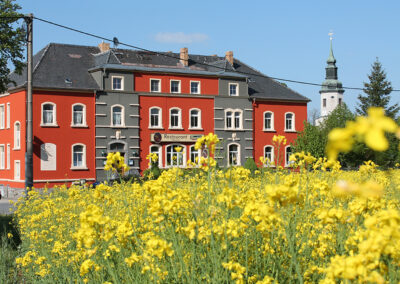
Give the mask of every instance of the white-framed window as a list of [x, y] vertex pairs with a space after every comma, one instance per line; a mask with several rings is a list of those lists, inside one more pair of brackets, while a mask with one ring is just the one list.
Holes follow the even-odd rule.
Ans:
[[113, 105], [111, 108], [111, 125], [114, 126], [123, 126], [125, 125], [124, 116], [124, 107], [121, 105]]
[[264, 111], [264, 131], [274, 131], [274, 113], [270, 111], [266, 111], [265, 113]]
[[150, 79], [150, 92], [161, 92], [161, 80], [159, 79]]
[[229, 83], [229, 96], [238, 96], [239, 94], [239, 88], [237, 83]]
[[193, 94], [200, 94], [201, 90], [200, 92], [200, 81], [190, 81], [190, 93]]
[[21, 125], [19, 121], [16, 121], [14, 124], [14, 150], [17, 150], [21, 148]]
[[173, 93], [180, 93], [181, 91], [181, 81], [179, 80], [170, 80], [170, 92]]
[[41, 125], [44, 126], [57, 126], [56, 113], [56, 104], [55, 104], [51, 102], [46, 102], [41, 104], [41, 111], [42, 109], [41, 116]]
[[[150, 153], [154, 153], [158, 155], [158, 165], [161, 169], [162, 165], [162, 147], [159, 145], [150, 145], [150, 149], [149, 151]], [[150, 167], [150, 162], [149, 165]]]
[[0, 146], [0, 169], [5, 169], [5, 145], [3, 144], [1, 145]]
[[266, 145], [264, 148], [264, 158], [268, 158], [268, 159], [271, 164], [267, 164], [266, 166], [271, 166], [271, 165], [274, 161], [274, 147], [270, 145]]
[[[185, 167], [186, 165], [186, 148], [184, 145], [176, 144], [171, 144], [166, 147], [166, 155], [165, 166], [168, 167], [175, 167], [173, 166], [180, 167]], [[179, 146], [181, 149], [180, 151], [176, 151]]]
[[5, 127], [5, 107], [3, 103], [1, 106], [0, 104], [0, 129], [4, 129]]
[[15, 160], [14, 163], [14, 180], [20, 180], [21, 176], [20, 162], [19, 160]]
[[240, 165], [240, 145], [236, 143], [233, 143], [228, 145], [228, 166], [236, 166]]
[[200, 129], [202, 128], [201, 117], [201, 110], [196, 108], [197, 109], [190, 109], [189, 113], [190, 119], [189, 129]]
[[200, 149], [196, 150], [195, 147], [195, 145], [191, 145], [193, 146], [190, 146], [190, 160], [193, 164], [197, 164], [201, 161], [199, 160], [200, 158], [200, 154], [201, 150]]
[[72, 145], [72, 158], [71, 169], [86, 169], [86, 146], [83, 144], [79, 144], [81, 143]]
[[225, 109], [225, 129], [229, 130], [242, 129], [242, 110]]
[[11, 157], [11, 148], [10, 144], [7, 144], [7, 169], [10, 169]]
[[293, 162], [289, 161], [290, 157], [292, 154], [292, 150], [291, 146], [286, 146], [285, 149], [285, 166], [288, 166]]
[[121, 76], [112, 76], [112, 90], [123, 90], [124, 88], [124, 78]]
[[294, 113], [290, 112], [286, 113], [285, 114], [285, 131], [295, 131], [295, 117]]
[[178, 129], [182, 128], [181, 111], [181, 109], [177, 108], [171, 108], [170, 111], [170, 117], [169, 128], [178, 128]]
[[86, 106], [83, 104], [78, 103], [73, 105], [72, 106], [72, 121], [71, 125], [74, 126], [86, 126]]
[[151, 107], [149, 110], [149, 128], [162, 128], [162, 109], [158, 107]]
[[11, 115], [10, 107], [10, 103], [7, 103], [6, 114], [6, 126], [9, 130], [10, 127]]

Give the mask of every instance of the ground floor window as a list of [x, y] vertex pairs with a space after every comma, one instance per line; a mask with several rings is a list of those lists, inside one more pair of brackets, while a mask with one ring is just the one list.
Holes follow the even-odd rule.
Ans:
[[181, 145], [177, 144], [171, 144], [166, 147], [166, 167], [176, 166], [180, 167], [184, 167], [186, 166], [185, 155], [185, 147]]
[[[161, 150], [162, 150], [161, 146], [153, 145], [150, 148], [150, 153], [154, 153], [157, 154], [158, 158], [158, 166], [161, 167], [162, 167], [162, 163], [161, 159], [162, 155]], [[149, 167], [151, 165], [150, 161], [149, 163]]]
[[200, 157], [199, 150], [196, 150], [194, 145], [190, 147], [190, 161], [194, 164], [198, 164], [199, 162]]
[[240, 149], [239, 145], [235, 144], [232, 144], [228, 146], [228, 166], [236, 166], [240, 165], [240, 155], [239, 151]]
[[292, 150], [290, 146], [288, 146], [286, 147], [285, 164], [287, 166], [288, 166], [292, 163], [289, 161], [291, 154], [292, 156]]

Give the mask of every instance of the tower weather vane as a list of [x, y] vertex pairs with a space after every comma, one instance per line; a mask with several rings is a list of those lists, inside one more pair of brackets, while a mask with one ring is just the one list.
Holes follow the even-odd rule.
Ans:
[[333, 34], [334, 34], [332, 30], [328, 33], [328, 34], [330, 38], [331, 42], [333, 38]]

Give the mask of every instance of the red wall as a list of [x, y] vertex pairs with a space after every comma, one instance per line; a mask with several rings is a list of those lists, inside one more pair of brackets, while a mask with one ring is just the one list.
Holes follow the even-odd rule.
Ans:
[[[95, 179], [95, 98], [93, 93], [64, 92], [48, 91], [35, 91], [33, 101], [33, 128], [34, 142], [34, 180], [58, 180], [81, 179]], [[44, 143], [51, 143], [56, 144], [57, 150], [57, 171], [41, 171], [40, 166], [40, 146]], [[71, 170], [72, 158], [72, 145], [76, 143], [81, 143], [86, 145], [86, 160], [87, 170]], [[41, 104], [45, 102], [51, 102], [56, 104], [56, 120], [59, 127], [41, 127]], [[75, 128], [71, 127], [72, 115], [72, 104], [79, 103], [86, 105], [86, 122], [88, 127], [84, 128]], [[42, 187], [46, 184], [42, 182], [37, 182], [34, 187]], [[63, 180], [58, 182], [53, 181], [53, 184], [64, 184]]]
[[[25, 112], [25, 91], [21, 91], [4, 96], [0, 96], [0, 104], [4, 104], [5, 114], [5, 129], [0, 129], [0, 144], [4, 144], [5, 148], [5, 169], [0, 171], [0, 184], [8, 185], [13, 188], [24, 188], [25, 170], [25, 132], [25, 119], [26, 121]], [[14, 146], [14, 123], [19, 120], [21, 127], [21, 146], [19, 150], [13, 150]], [[20, 178], [23, 182], [14, 182], [14, 160], [20, 160]], [[7, 169], [7, 143], [9, 143], [11, 148], [10, 155], [10, 169]], [[10, 128], [7, 130], [7, 103], [10, 103]]]
[[[274, 135], [282, 135], [286, 137], [287, 141], [286, 147], [295, 140], [298, 132], [303, 130], [303, 123], [307, 118], [307, 103], [273, 102], [261, 102], [253, 103], [254, 113], [254, 158], [257, 164], [259, 161], [259, 157], [264, 155], [264, 146], [269, 145], [273, 145], [272, 139]], [[274, 113], [274, 125], [275, 131], [273, 132], [263, 130], [264, 126], [264, 111], [270, 111]], [[285, 132], [285, 112], [293, 112], [295, 115], [295, 129], [297, 132]], [[284, 149], [280, 151], [280, 159], [282, 162], [282, 166], [284, 165], [285, 153]], [[275, 158], [277, 154], [275, 151]]]
[[[143, 170], [148, 168], [148, 162], [145, 157], [149, 154], [150, 145], [155, 144], [150, 141], [151, 134], [157, 132], [175, 134], [187, 134], [204, 135], [214, 131], [214, 100], [211, 98], [195, 98], [169, 97], [161, 96], [157, 97], [151, 96], [140, 96], [139, 102], [140, 106], [140, 169]], [[169, 125], [169, 109], [173, 107], [177, 107], [181, 109], [182, 117], [182, 124], [183, 130], [172, 130], [168, 129]], [[155, 106], [162, 109], [162, 125], [164, 129], [149, 129], [149, 108]], [[189, 110], [192, 108], [197, 108], [201, 110], [201, 120], [202, 130], [189, 130]], [[163, 164], [165, 164], [165, 151], [166, 146], [174, 142], [161, 143], [162, 146]], [[191, 143], [179, 143], [177, 144], [194, 145], [195, 142]], [[187, 161], [189, 158], [189, 149], [187, 146]]]
[[161, 79], [161, 93], [170, 93], [170, 80], [181, 80], [181, 94], [190, 94], [190, 81], [200, 81], [200, 95], [218, 95], [218, 78], [205, 78], [201, 77], [179, 76], [174, 76], [159, 74], [135, 74], [135, 91], [140, 92], [150, 92], [150, 78], [155, 79]]

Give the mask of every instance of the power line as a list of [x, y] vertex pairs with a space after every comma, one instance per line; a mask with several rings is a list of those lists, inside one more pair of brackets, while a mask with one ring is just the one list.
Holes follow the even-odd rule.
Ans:
[[[324, 85], [317, 83], [308, 82], [296, 80], [282, 78], [269, 76], [263, 74], [259, 74], [234, 70], [232, 72], [244, 75], [253, 76], [272, 79], [279, 81], [307, 85], [322, 87]], [[34, 16], [33, 18], [42, 22], [56, 26], [65, 29], [79, 33], [105, 41], [114, 42], [114, 39], [112, 39], [101, 36], [63, 25], [47, 20]], [[137, 46], [121, 42], [117, 44], [139, 50], [148, 52], [162, 56], [169, 57], [175, 59], [180, 60], [180, 58], [167, 53], [163, 53], [151, 50]], [[197, 64], [222, 70], [225, 71], [225, 68], [193, 60], [191, 60]], [[363, 92], [364, 88], [354, 87], [348, 87], [342, 86], [343, 89], [354, 90], [359, 90]], [[400, 89], [393, 89], [392, 92], [400, 92]], [[1, 16], [0, 18], [8, 18], [8, 16]], [[23, 15], [18, 18], [24, 18]], [[10, 17], [12, 18], [17, 18], [17, 17]]]

